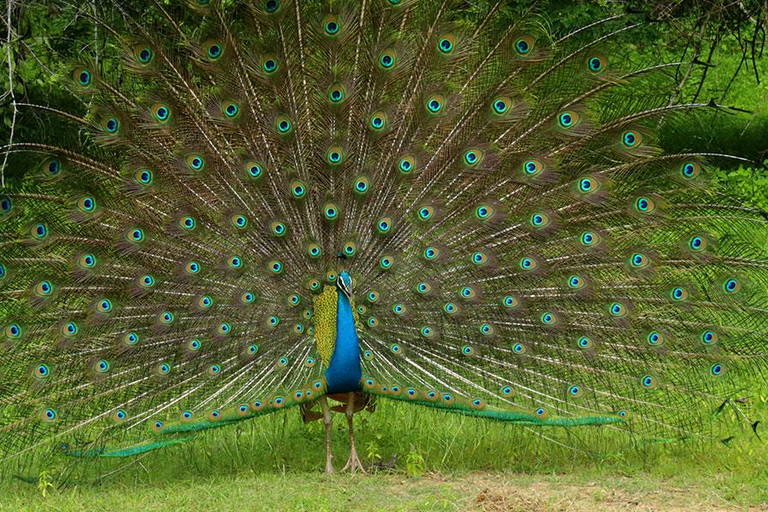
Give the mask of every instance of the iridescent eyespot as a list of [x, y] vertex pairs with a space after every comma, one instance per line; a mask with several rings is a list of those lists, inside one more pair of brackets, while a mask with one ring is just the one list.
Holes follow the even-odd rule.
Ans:
[[549, 415], [549, 412], [544, 408], [539, 407], [541, 408], [537, 408], [534, 412], [535, 416], [539, 419], [542, 420], [546, 419]]
[[373, 316], [370, 316], [366, 321], [366, 325], [371, 328], [376, 328], [379, 324], [379, 322], [377, 318]]
[[165, 105], [161, 104], [157, 104], [152, 107], [151, 111], [155, 120], [161, 123], [164, 123], [170, 120], [171, 116], [171, 111], [169, 107]]
[[529, 55], [533, 49], [535, 44], [533, 39], [529, 36], [522, 36], [514, 42], [514, 49], [517, 55], [521, 57], [524, 57]]
[[558, 126], [562, 129], [569, 129], [574, 127], [578, 124], [580, 120], [580, 116], [577, 112], [573, 111], [566, 111], [558, 114]]
[[111, 366], [109, 362], [105, 360], [100, 360], [95, 363], [94, 363], [93, 367], [94, 371], [101, 374], [106, 373], [110, 370]]
[[502, 305], [506, 308], [511, 309], [516, 308], [519, 304], [519, 300], [515, 297], [511, 295], [508, 295], [502, 298]]
[[355, 180], [353, 185], [353, 189], [356, 194], [361, 196], [364, 195], [370, 191], [370, 182], [368, 178], [363, 175]]
[[723, 284], [723, 291], [727, 294], [734, 294], [740, 291], [742, 287], [741, 282], [734, 278], [728, 278]]
[[97, 311], [101, 313], [108, 313], [112, 311], [113, 309], [113, 305], [110, 299], [102, 299], [101, 300], [97, 302], [96, 307]]
[[686, 179], [692, 179], [698, 176], [701, 171], [701, 167], [698, 163], [694, 162], [687, 162], [681, 165], [680, 172], [682, 177]]
[[57, 158], [45, 160], [41, 166], [41, 169], [45, 176], [50, 178], [57, 177], [61, 173], [62, 169], [61, 163]]
[[445, 55], [450, 55], [454, 51], [456, 43], [456, 39], [451, 33], [441, 35], [438, 39], [437, 48], [440, 54]]
[[346, 96], [346, 91], [344, 87], [339, 83], [335, 83], [330, 86], [328, 92], [328, 98], [331, 103], [336, 105], [341, 104], [345, 100]]
[[587, 59], [587, 68], [590, 72], [595, 73], [599, 73], [604, 70], [607, 64], [607, 59], [601, 56], [592, 56]]
[[47, 408], [42, 411], [41, 415], [41, 419], [46, 422], [52, 422], [56, 421], [58, 417], [58, 413], [55, 409]]
[[263, 168], [260, 164], [256, 162], [250, 161], [245, 164], [244, 169], [247, 177], [251, 178], [252, 180], [256, 180], [260, 178], [263, 174]]
[[246, 348], [246, 353], [250, 355], [255, 355], [258, 353], [259, 349], [258, 345], [254, 344], [249, 344]]
[[154, 53], [151, 47], [147, 46], [139, 46], [134, 51], [136, 59], [140, 64], [145, 65], [151, 63], [154, 57]]
[[232, 330], [232, 325], [227, 322], [221, 322], [217, 327], [217, 333], [221, 335], [226, 335], [230, 334]]
[[594, 178], [588, 177], [583, 177], [578, 180], [578, 191], [583, 194], [590, 194], [594, 192], [599, 188], [599, 184]]
[[656, 386], [657, 382], [655, 378], [651, 375], [646, 375], [642, 377], [641, 377], [640, 381], [642, 386], [646, 388], [651, 388]]
[[472, 253], [470, 257], [470, 261], [475, 265], [479, 267], [485, 265], [489, 260], [488, 256], [484, 252], [480, 251], [475, 251], [477, 252]]
[[642, 142], [642, 138], [641, 134], [635, 131], [629, 130], [622, 133], [621, 141], [624, 147], [630, 148], [637, 147]]
[[701, 342], [706, 345], [712, 345], [718, 342], [718, 335], [715, 331], [708, 330], [701, 333], [700, 338]]
[[398, 172], [403, 175], [407, 175], [412, 173], [415, 168], [416, 164], [416, 160], [414, 156], [407, 155], [403, 157], [398, 161], [397, 166]]
[[482, 204], [475, 208], [475, 217], [480, 220], [485, 221], [490, 220], [495, 214], [495, 209], [493, 206]]
[[524, 257], [519, 260], [518, 266], [523, 270], [527, 272], [535, 269], [538, 267], [538, 263], [536, 259], [532, 257]]
[[450, 315], [454, 315], [454, 314], [458, 313], [459, 309], [457, 305], [455, 303], [449, 302], [444, 304], [443, 309], [444, 311]]
[[581, 349], [585, 350], [589, 349], [593, 347], [593, 343], [591, 339], [590, 338], [586, 336], [581, 336], [577, 341], [577, 346]]
[[79, 331], [79, 328], [76, 322], [70, 321], [63, 324], [60, 330], [62, 334], [66, 337], [71, 338], [77, 335]]
[[314, 243], [310, 243], [307, 247], [307, 254], [308, 254], [310, 258], [315, 259], [319, 258], [322, 254], [322, 249], [318, 244]]
[[284, 115], [282, 115], [277, 117], [275, 121], [275, 126], [277, 130], [280, 135], [285, 135], [291, 132], [293, 128], [292, 122], [290, 118]]
[[171, 365], [168, 363], [160, 363], [156, 368], [156, 372], [160, 375], [166, 375], [170, 373], [171, 369]]
[[500, 389], [500, 393], [506, 397], [510, 397], [514, 395], [514, 389], [510, 386], [505, 386], [501, 388]]
[[339, 212], [338, 207], [333, 203], [326, 203], [323, 208], [323, 214], [326, 220], [331, 221], [338, 219]]
[[196, 221], [193, 217], [189, 216], [184, 216], [179, 219], [178, 224], [183, 230], [188, 231], [194, 231], [197, 226]]
[[232, 269], [238, 269], [242, 267], [243, 265], [243, 259], [238, 256], [232, 256], [227, 259], [227, 266], [231, 268]]
[[462, 160], [465, 165], [469, 167], [477, 167], [482, 161], [484, 157], [483, 151], [476, 149], [467, 149], [463, 154]]
[[234, 214], [230, 216], [230, 221], [233, 226], [238, 229], [241, 230], [245, 229], [248, 225], [248, 218], [241, 214]]
[[577, 289], [575, 290], [582, 289], [586, 283], [584, 279], [576, 275], [571, 275], [567, 280], [567, 285], [572, 289]]
[[390, 70], [396, 67], [398, 54], [394, 49], [386, 49], [380, 53], [378, 59], [379, 67], [384, 70]]
[[459, 295], [464, 299], [471, 299], [475, 298], [476, 294], [476, 292], [474, 288], [470, 286], [466, 286], [461, 289]]
[[552, 325], [557, 323], [557, 319], [556, 315], [550, 312], [544, 312], [540, 317], [542, 324], [547, 325]]
[[43, 379], [47, 378], [50, 374], [50, 368], [45, 364], [40, 364], [35, 367], [33, 374], [34, 373], [35, 378], [39, 379]]
[[218, 364], [214, 364], [208, 367], [208, 374], [212, 376], [215, 376], [220, 374], [222, 370], [221, 366]]
[[639, 269], [647, 267], [650, 263], [649, 258], [645, 255], [641, 253], [635, 253], [630, 256], [630, 266], [633, 268]]
[[628, 308], [623, 303], [619, 302], [613, 302], [608, 309], [611, 316], [616, 317], [622, 317], [626, 316], [628, 312]]
[[287, 358], [285, 357], [280, 357], [277, 362], [278, 366], [285, 367], [287, 366], [289, 362]]
[[271, 327], [276, 327], [280, 322], [280, 318], [276, 316], [272, 315], [274, 316], [270, 316], [267, 320], [267, 324]]
[[233, 102], [229, 102], [222, 105], [222, 110], [227, 119], [234, 119], [238, 117], [240, 113], [239, 105]]
[[400, 346], [396, 344], [393, 344], [390, 348], [391, 351], [395, 354], [401, 354], [402, 352], [402, 350]]
[[535, 229], [540, 229], [545, 227], [550, 224], [550, 217], [546, 213], [542, 212], [536, 212], [531, 215], [529, 219], [529, 224]]
[[370, 115], [368, 121], [368, 125], [371, 130], [375, 132], [382, 132], [386, 128], [388, 121], [387, 114], [383, 111], [377, 111]]
[[324, 34], [330, 37], [334, 37], [338, 35], [341, 29], [341, 23], [339, 18], [335, 16], [327, 16], [323, 21]]
[[331, 284], [335, 284], [337, 277], [336, 273], [332, 271], [330, 271], [326, 273], [325, 277], [327, 282]]
[[479, 329], [480, 334], [487, 336], [490, 336], [494, 334], [494, 328], [491, 324], [487, 323], [484, 323], [480, 324]]
[[130, 346], [134, 346], [138, 345], [140, 341], [140, 335], [134, 332], [129, 332], [124, 335], [122, 340], [125, 345]]
[[305, 197], [307, 192], [306, 185], [300, 180], [293, 180], [290, 184], [290, 190], [292, 195], [294, 199], [301, 199]]
[[726, 369], [724, 365], [720, 363], [714, 363], [710, 368], [710, 374], [715, 377], [721, 376], [725, 373]]
[[337, 145], [333, 145], [327, 150], [326, 154], [326, 158], [327, 162], [331, 165], [338, 165], [342, 163], [344, 159], [344, 152], [341, 147]]
[[641, 196], [637, 198], [633, 204], [635, 211], [645, 214], [650, 213], [654, 211], [656, 206], [654, 200], [648, 197]]
[[91, 73], [86, 69], [80, 69], [75, 71], [74, 76], [76, 81], [78, 85], [82, 87], [86, 87], [90, 85], [92, 80]]
[[590, 231], [586, 231], [581, 233], [579, 240], [582, 246], [587, 247], [593, 247], [598, 245], [601, 241], [601, 236], [594, 232]]
[[172, 312], [168, 311], [163, 311], [165, 312], [160, 313], [158, 317], [158, 320], [161, 324], [168, 325], [172, 324], [175, 320], [175, 316]]
[[193, 261], [188, 263], [185, 266], [185, 272], [192, 275], [197, 274], [200, 272], [201, 268], [200, 264], [196, 262]]
[[127, 412], [125, 410], [119, 409], [112, 414], [112, 417], [113, 421], [118, 422], [122, 422], [126, 420], [128, 416]]
[[434, 261], [440, 256], [440, 251], [437, 247], [429, 246], [424, 249], [422, 254], [423, 258], [428, 261]]
[[380, 234], [387, 234], [391, 231], [392, 225], [392, 219], [389, 217], [380, 218], [376, 223], [377, 232]]
[[678, 286], [673, 288], [669, 293], [670, 299], [674, 301], [683, 301], [687, 299], [690, 293], [684, 288]]
[[224, 53], [224, 49], [222, 45], [217, 42], [209, 42], [204, 45], [204, 54], [209, 61], [216, 61], [221, 58]]
[[143, 287], [144, 288], [150, 288], [154, 287], [155, 283], [155, 279], [152, 275], [146, 274], [148, 275], [141, 276], [138, 280], [139, 286]]
[[201, 348], [202, 344], [202, 342], [198, 339], [191, 339], [187, 344], [187, 350], [191, 352], [196, 352]]
[[47, 280], [42, 280], [35, 286], [34, 290], [36, 295], [40, 297], [45, 297], [50, 296], [53, 292], [54, 288], [51, 282]]
[[12, 339], [17, 339], [21, 338], [23, 332], [22, 327], [16, 323], [12, 323], [5, 328], [5, 334], [7, 338]]
[[198, 299], [198, 306], [203, 309], [207, 309], [211, 307], [212, 307], [214, 302], [212, 297], [208, 295], [204, 295]]
[[185, 162], [188, 169], [194, 173], [198, 173], [204, 170], [205, 166], [205, 160], [202, 155], [198, 154], [190, 154], [185, 157]]
[[8, 197], [6, 196], [1, 198], [0, 199], [0, 210], [4, 214], [6, 214], [10, 212], [13, 206], [12, 200]]
[[492, 106], [492, 113], [496, 116], [503, 116], [509, 112], [512, 106], [511, 98], [505, 96], [503, 97], [498, 97], [493, 100], [491, 104]]
[[97, 204], [95, 199], [91, 196], [81, 196], [77, 201], [77, 207], [81, 212], [86, 213], [91, 213], [95, 211]]
[[424, 104], [426, 111], [430, 114], [439, 114], [443, 109], [445, 105], [445, 99], [442, 95], [438, 94], [434, 94], [427, 98]]
[[657, 347], [663, 345], [664, 341], [664, 337], [662, 333], [654, 330], [650, 332], [646, 335], [646, 341], [650, 346]]
[[390, 255], [383, 255], [379, 261], [379, 265], [382, 270], [389, 270], [392, 266], [394, 262], [394, 257]]
[[419, 220], [429, 220], [433, 217], [434, 213], [434, 208], [431, 206], [421, 206], [418, 211], [418, 216]]
[[44, 241], [49, 237], [50, 233], [46, 224], [41, 222], [36, 224], [31, 228], [30, 233], [33, 239], [37, 241]]
[[109, 134], [113, 135], [119, 132], [120, 126], [120, 121], [115, 117], [108, 117], [103, 120], [102, 125], [103, 129]]
[[274, 274], [280, 274], [283, 270], [283, 265], [280, 261], [276, 260], [272, 260], [268, 262], [268, 269]]
[[154, 179], [154, 175], [152, 171], [148, 169], [140, 169], [134, 172], [134, 178], [135, 182], [143, 187], [148, 187], [153, 183]]
[[431, 286], [429, 283], [425, 282], [421, 282], [416, 285], [415, 289], [418, 294], [424, 295], [428, 293], [431, 291]]
[[376, 303], [379, 300], [380, 296], [379, 292], [375, 290], [370, 290], [366, 295], [366, 299], [372, 304]]
[[579, 386], [575, 385], [568, 387], [568, 395], [573, 398], [577, 398], [583, 395], [583, 390], [584, 389]]
[[274, 13], [279, 9], [280, 5], [280, 4], [278, 0], [266, 0], [263, 4], [264, 11], [265, 11], [270, 14]]
[[706, 241], [702, 236], [695, 235], [690, 238], [688, 242], [688, 247], [693, 251], [698, 252], [703, 251], [706, 247]]
[[399, 315], [404, 315], [407, 310], [406, 306], [402, 304], [398, 303], [392, 306], [392, 310], [394, 314]]
[[533, 159], [525, 161], [522, 165], [523, 174], [529, 177], [533, 177], [537, 176], [542, 173], [544, 167], [542, 163], [538, 160]]

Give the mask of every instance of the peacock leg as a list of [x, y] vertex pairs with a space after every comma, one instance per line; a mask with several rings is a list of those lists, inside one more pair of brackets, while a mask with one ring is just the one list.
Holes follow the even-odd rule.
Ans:
[[349, 400], [346, 409], [346, 415], [349, 427], [350, 445], [350, 456], [346, 464], [341, 471], [343, 472], [349, 469], [350, 473], [354, 474], [359, 467], [361, 473], [366, 474], [366, 472], [356, 452], [353, 425], [353, 418], [355, 402], [355, 392], [349, 392]]
[[325, 428], [326, 462], [325, 474], [330, 474], [334, 473], [334, 468], [332, 462], [331, 439], [331, 435], [332, 417], [330, 409], [327, 402], [327, 398], [324, 396], [320, 398], [323, 415], [323, 421]]

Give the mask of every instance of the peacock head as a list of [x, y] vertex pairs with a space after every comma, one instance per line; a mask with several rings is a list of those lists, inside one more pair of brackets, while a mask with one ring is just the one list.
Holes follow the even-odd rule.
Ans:
[[352, 295], [352, 281], [349, 273], [345, 272], [340, 272], [337, 278], [337, 286], [340, 291], [344, 293], [347, 298], [351, 299]]

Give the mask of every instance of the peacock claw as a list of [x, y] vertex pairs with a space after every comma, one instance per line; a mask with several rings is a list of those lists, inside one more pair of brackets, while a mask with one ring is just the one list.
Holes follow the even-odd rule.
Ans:
[[364, 468], [353, 445], [348, 461], [341, 471], [342, 472], [349, 470], [350, 474], [355, 474], [357, 469], [361, 470], [361, 474], [367, 474], [367, 472]]

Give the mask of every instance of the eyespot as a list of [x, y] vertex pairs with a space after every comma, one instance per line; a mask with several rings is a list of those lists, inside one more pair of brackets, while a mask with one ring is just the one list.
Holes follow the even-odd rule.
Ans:
[[35, 378], [40, 379], [46, 379], [50, 374], [50, 368], [45, 364], [40, 364], [35, 367], [33, 374]]
[[474, 355], [475, 351], [473, 347], [469, 345], [464, 345], [461, 350], [462, 354], [468, 356]]
[[232, 256], [227, 259], [227, 265], [232, 269], [238, 269], [242, 267], [243, 265], [243, 261], [241, 257], [237, 256]]
[[413, 155], [408, 155], [403, 157], [398, 161], [397, 165], [397, 169], [399, 173], [403, 175], [407, 175], [411, 174], [414, 170], [416, 166], [416, 159]]
[[279, 317], [272, 315], [274, 316], [270, 316], [267, 320], [267, 324], [271, 327], [275, 327], [278, 326], [280, 322], [280, 318]]
[[585, 336], [581, 336], [577, 341], [577, 345], [579, 349], [586, 350], [591, 349], [593, 346], [593, 342], [589, 337]]
[[586, 231], [581, 233], [579, 240], [582, 246], [590, 248], [599, 245], [603, 238], [597, 233], [590, 231]]
[[714, 363], [710, 368], [710, 374], [714, 377], [718, 377], [722, 375], [726, 372], [726, 366], [721, 363]]
[[168, 363], [161, 363], [156, 366], [156, 373], [159, 375], [166, 375], [170, 373], [171, 369], [171, 365]]
[[657, 386], [657, 380], [652, 375], [648, 374], [643, 376], [640, 381], [642, 387], [647, 388], [653, 388]]
[[438, 258], [440, 254], [440, 250], [438, 248], [431, 246], [427, 246], [424, 250], [422, 254], [423, 258], [428, 261], [434, 261]]
[[201, 268], [200, 264], [194, 261], [190, 261], [192, 262], [188, 262], [185, 266], [185, 272], [191, 275], [194, 275], [199, 273], [201, 269]]
[[294, 307], [298, 306], [301, 302], [301, 301], [300, 297], [296, 294], [291, 294], [286, 298], [286, 302], [289, 306]]
[[519, 260], [518, 266], [523, 270], [527, 272], [532, 271], [538, 267], [538, 263], [536, 259], [532, 257], [524, 257]]
[[62, 335], [68, 338], [72, 338], [76, 336], [79, 331], [79, 327], [76, 322], [70, 321], [65, 323], [61, 326], [60, 331]]
[[328, 92], [328, 98], [331, 104], [337, 105], [343, 103], [345, 100], [347, 95], [346, 90], [342, 85], [338, 83], [334, 83], [329, 87]]
[[254, 161], [250, 161], [245, 164], [244, 169], [247, 177], [255, 181], [262, 177], [264, 170], [261, 164]]
[[20, 339], [23, 333], [23, 330], [20, 324], [14, 323], [10, 323], [5, 329], [5, 334], [7, 338], [12, 340], [16, 339]]
[[378, 61], [379, 68], [386, 71], [394, 69], [397, 65], [398, 57], [398, 53], [393, 49], [389, 48], [384, 50], [379, 54]]
[[194, 231], [197, 226], [196, 221], [194, 217], [188, 216], [183, 216], [178, 221], [178, 225], [185, 231], [189, 232]]
[[572, 289], [577, 290], [581, 289], [586, 285], [586, 281], [578, 275], [571, 275], [567, 280], [567, 285]]
[[562, 129], [568, 130], [573, 128], [579, 124], [580, 119], [580, 115], [575, 111], [570, 110], [562, 112], [558, 115], [558, 126]]
[[628, 308], [623, 303], [619, 302], [614, 302], [610, 304], [608, 309], [611, 316], [620, 318], [626, 316], [628, 312]]
[[193, 353], [198, 351], [202, 346], [202, 342], [198, 339], [191, 339], [187, 344], [187, 349], [188, 351]]
[[194, 173], [202, 172], [205, 168], [206, 163], [204, 158], [202, 155], [193, 153], [186, 156], [185, 161], [188, 169]]
[[153, 276], [148, 274], [138, 278], [138, 283], [140, 287], [148, 289], [153, 288], [155, 284], [155, 280]]
[[301, 199], [305, 197], [307, 192], [306, 184], [300, 180], [293, 180], [290, 184], [290, 190], [292, 195], [294, 199]]
[[544, 312], [540, 317], [542, 324], [547, 325], [553, 325], [557, 323], [557, 317], [554, 313], [548, 312]]
[[438, 38], [437, 47], [438, 52], [442, 55], [449, 55], [453, 53], [455, 49], [456, 45], [456, 38], [451, 33], [447, 33], [442, 35]]
[[705, 345], [713, 345], [717, 342], [719, 338], [716, 332], [709, 330], [707, 330], [701, 333], [700, 338], [701, 342]]
[[735, 278], [728, 278], [723, 284], [723, 290], [725, 293], [730, 295], [738, 292], [741, 290], [742, 286], [741, 282]]
[[366, 294], [366, 298], [369, 303], [373, 304], [377, 302], [379, 300], [380, 296], [379, 292], [375, 290], [371, 290]]
[[323, 21], [324, 34], [329, 37], [337, 37], [341, 29], [341, 23], [340, 19], [336, 16], [326, 16]]
[[236, 119], [239, 117], [241, 111], [239, 105], [234, 102], [230, 101], [222, 104], [222, 111], [226, 118], [231, 120]]
[[162, 124], [167, 123], [171, 118], [171, 109], [167, 105], [161, 104], [156, 104], [151, 107], [151, 112], [154, 119]]
[[427, 221], [433, 218], [434, 212], [434, 208], [431, 206], [421, 206], [418, 211], [418, 216], [419, 220]]
[[154, 174], [151, 170], [147, 169], [140, 169], [135, 171], [133, 176], [136, 183], [145, 188], [151, 186], [154, 182]]
[[248, 220], [246, 216], [242, 214], [234, 214], [230, 216], [230, 223], [237, 229], [242, 230], [248, 227]]
[[461, 298], [468, 300], [475, 298], [477, 294], [476, 290], [471, 286], [466, 286], [461, 289], [459, 294]]
[[337, 278], [337, 274], [333, 271], [330, 271], [326, 273], [326, 280], [329, 284], [333, 284], [335, 283]]
[[695, 252], [701, 252], [706, 248], [707, 244], [706, 239], [698, 235], [694, 235], [689, 239], [688, 244], [689, 249]]
[[92, 82], [92, 77], [91, 72], [87, 69], [83, 68], [79, 68], [74, 71], [73, 76], [75, 81], [77, 85], [81, 87], [86, 88], [90, 86]]
[[77, 207], [81, 212], [86, 213], [91, 213], [96, 210], [97, 204], [95, 198], [91, 196], [81, 196], [77, 201]]
[[490, 336], [494, 334], [495, 330], [493, 326], [491, 324], [487, 323], [481, 323], [479, 327], [479, 333], [485, 336]]
[[356, 179], [353, 186], [353, 189], [356, 194], [360, 196], [364, 195], [370, 191], [370, 181], [366, 176], [361, 176]]
[[530, 225], [535, 229], [541, 229], [549, 225], [551, 221], [549, 216], [545, 213], [541, 212], [536, 212], [531, 215], [529, 220]]
[[492, 113], [498, 117], [502, 117], [508, 114], [512, 106], [511, 98], [505, 96], [494, 98], [491, 104]]
[[694, 162], [686, 162], [681, 165], [680, 172], [681, 176], [685, 179], [694, 179], [699, 175], [701, 171], [701, 167], [698, 163]]
[[307, 247], [307, 253], [310, 258], [315, 259], [319, 258], [322, 254], [322, 249], [318, 244], [314, 243], [310, 243]]
[[636, 147], [640, 145], [642, 141], [642, 135], [638, 132], [631, 130], [627, 130], [622, 133], [621, 140], [622, 145], [627, 148], [632, 148]]
[[224, 47], [220, 43], [211, 41], [206, 43], [203, 45], [204, 55], [209, 61], [214, 62], [218, 60], [223, 56], [224, 52]]
[[532, 37], [526, 35], [521, 37], [514, 42], [514, 49], [516, 54], [521, 57], [525, 57], [529, 55], [532, 51], [534, 49], [535, 43]]
[[629, 264], [632, 268], [639, 269], [645, 268], [651, 263], [648, 257], [642, 253], [635, 253], [630, 256]]
[[529, 177], [535, 177], [541, 174], [544, 168], [544, 167], [541, 161], [535, 159], [531, 159], [526, 161], [522, 164], [522, 168], [523, 174]]
[[471, 148], [464, 151], [462, 159], [463, 163], [468, 167], [473, 168], [478, 167], [484, 158], [484, 153], [481, 149]]
[[392, 305], [392, 309], [393, 313], [400, 316], [406, 313], [407, 309], [405, 305], [399, 303]]
[[654, 200], [648, 197], [642, 196], [637, 198], [633, 204], [635, 211], [639, 213], [646, 214], [650, 213], [654, 211], [656, 207]]
[[148, 65], [153, 61], [154, 57], [154, 53], [151, 47], [146, 45], [138, 45], [134, 47], [134, 55], [135, 59], [139, 64], [144, 65]]
[[392, 344], [394, 345], [391, 345], [390, 349], [394, 354], [398, 354], [398, 355], [402, 353], [402, 351], [401, 347], [397, 344]]
[[445, 99], [443, 95], [437, 94], [433, 94], [426, 99], [424, 106], [427, 112], [432, 115], [436, 115], [442, 112], [445, 106]]
[[112, 420], [118, 423], [124, 422], [128, 417], [128, 415], [126, 411], [122, 409], [119, 409], [112, 414]]
[[113, 116], [107, 116], [102, 120], [101, 127], [107, 134], [111, 135], [115, 135], [120, 132], [121, 124], [119, 119]]
[[456, 314], [459, 312], [459, 308], [455, 303], [451, 302], [448, 302], [444, 304], [443, 309], [447, 314], [452, 315]]
[[36, 295], [40, 297], [45, 297], [49, 296], [53, 293], [54, 289], [53, 285], [50, 281], [46, 280], [42, 280], [35, 286], [34, 290]]
[[482, 221], [486, 221], [492, 219], [495, 214], [495, 208], [489, 205], [481, 204], [475, 208], [475, 217]]
[[418, 294], [424, 295], [430, 292], [431, 290], [431, 286], [429, 283], [425, 282], [421, 282], [416, 285], [415, 289]]
[[388, 119], [387, 114], [383, 111], [380, 110], [375, 112], [369, 116], [368, 124], [368, 128], [377, 133], [379, 133], [385, 130], [388, 123]]
[[388, 270], [393, 266], [394, 262], [394, 257], [390, 255], [383, 255], [379, 261], [379, 265], [382, 270]]
[[501, 394], [507, 397], [511, 397], [514, 396], [514, 389], [510, 386], [506, 385], [508, 386], [504, 386], [499, 390]]
[[683, 287], [678, 287], [673, 288], [669, 293], [670, 298], [672, 301], [679, 302], [685, 301], [689, 296], [689, 292]]
[[326, 161], [331, 165], [335, 166], [341, 164], [344, 160], [345, 155], [343, 149], [337, 145], [333, 145], [327, 150], [326, 155]]
[[577, 182], [577, 189], [579, 193], [583, 195], [588, 194], [592, 194], [598, 190], [600, 186], [598, 181], [591, 177], [581, 177]]
[[658, 331], [654, 330], [649, 332], [646, 336], [646, 341], [650, 346], [657, 347], [663, 345], [665, 340], [663, 334]]
[[508, 309], [512, 309], [516, 308], [520, 304], [518, 299], [515, 297], [511, 295], [506, 295], [508, 296], [503, 297], [501, 303], [502, 301], [502, 306]]
[[41, 242], [45, 240], [49, 237], [50, 233], [47, 224], [40, 222], [33, 225], [30, 231], [30, 234], [35, 241]]
[[41, 415], [41, 419], [45, 422], [51, 423], [58, 419], [58, 414], [56, 410], [51, 408], [47, 408], [42, 411]]
[[586, 66], [588, 71], [594, 74], [598, 74], [605, 70], [607, 63], [607, 59], [599, 55], [589, 56], [586, 62]]
[[129, 332], [124, 335], [122, 340], [124, 345], [131, 346], [135, 346], [139, 344], [140, 340], [140, 335], [134, 332]]
[[279, 68], [280, 64], [279, 60], [275, 56], [271, 55], [265, 55], [262, 60], [262, 69], [267, 76], [275, 74]]
[[583, 388], [580, 388], [582, 387], [575, 385], [573, 385], [568, 388], [568, 395], [572, 398], [577, 398], [582, 396], [583, 394]]
[[277, 130], [280, 135], [284, 135], [288, 134], [292, 131], [293, 127], [293, 123], [289, 117], [285, 115], [280, 115], [282, 116], [278, 116], [275, 122], [275, 126]]
[[472, 253], [470, 257], [470, 261], [476, 266], [480, 267], [488, 263], [488, 256], [482, 251], [477, 251]]
[[97, 302], [96, 306], [96, 310], [100, 313], [110, 313], [113, 309], [113, 305], [111, 300], [104, 298]]
[[93, 364], [93, 370], [97, 373], [102, 374], [106, 373], [110, 370], [111, 366], [109, 362], [106, 360], [100, 360]]
[[282, 263], [278, 260], [272, 260], [268, 262], [268, 268], [272, 273], [276, 275], [281, 273], [284, 269], [284, 267]]
[[1, 198], [0, 199], [0, 211], [4, 214], [9, 214], [13, 207], [13, 203], [11, 199], [9, 197], [5, 196]]
[[379, 322], [377, 318], [373, 316], [370, 316], [366, 321], [366, 325], [370, 328], [374, 328], [378, 326]]
[[165, 311], [161, 313], [160, 313], [158, 317], [158, 321], [162, 324], [165, 325], [169, 325], [173, 323], [175, 319], [175, 315], [171, 312], [169, 311]]
[[202, 309], [208, 309], [213, 306], [214, 302], [213, 298], [208, 295], [204, 295], [198, 299], [198, 306]]
[[333, 203], [326, 203], [323, 208], [323, 212], [325, 219], [329, 221], [333, 221], [337, 219], [339, 214], [339, 210], [337, 206]]
[[535, 416], [539, 419], [542, 420], [546, 419], [549, 415], [549, 413], [547, 409], [540, 407], [541, 408], [537, 408], [534, 412]]
[[270, 14], [275, 13], [280, 8], [280, 4], [278, 0], [267, 0], [263, 3], [263, 7], [264, 11]]
[[[44, 176], [48, 178], [54, 178], [59, 176], [63, 168], [61, 163], [58, 158], [52, 158], [44, 161], [41, 165], [41, 171]], [[5, 209], [3, 213], [7, 213]]]

